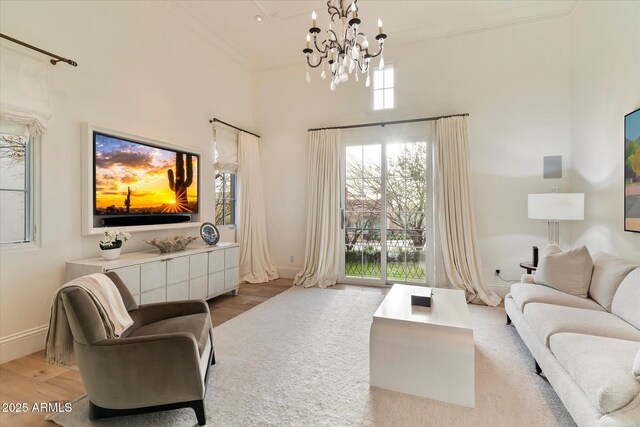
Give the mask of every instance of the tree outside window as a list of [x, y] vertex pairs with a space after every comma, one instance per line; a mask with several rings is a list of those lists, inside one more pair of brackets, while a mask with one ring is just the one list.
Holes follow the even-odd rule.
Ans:
[[31, 150], [29, 138], [21, 135], [0, 134], [0, 243], [26, 243], [32, 240], [32, 229], [33, 225], [31, 211], [32, 192], [30, 175], [31, 163]]
[[234, 225], [236, 216], [236, 175], [228, 172], [217, 172], [215, 180], [216, 203], [215, 206], [215, 225]]

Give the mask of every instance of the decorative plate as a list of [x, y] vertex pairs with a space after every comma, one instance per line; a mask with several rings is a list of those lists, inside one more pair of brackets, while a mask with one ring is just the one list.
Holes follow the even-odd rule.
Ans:
[[218, 230], [214, 224], [207, 222], [202, 224], [200, 230], [200, 234], [203, 240], [209, 245], [216, 245], [220, 239], [220, 235]]

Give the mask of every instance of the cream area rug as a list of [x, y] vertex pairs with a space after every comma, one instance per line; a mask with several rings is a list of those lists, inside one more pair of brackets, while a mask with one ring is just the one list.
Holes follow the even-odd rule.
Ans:
[[[214, 329], [214, 343], [217, 361], [210, 373], [206, 398], [207, 421], [210, 426], [507, 426], [569, 426], [574, 424], [550, 385], [534, 372], [533, 359], [512, 326], [506, 326], [504, 309], [469, 305], [476, 344], [476, 409], [471, 409], [376, 388], [369, 387], [369, 330], [373, 314], [384, 297], [380, 292], [365, 290], [302, 289], [297, 287], [288, 290]], [[88, 418], [88, 402], [86, 397], [73, 404], [73, 412], [53, 415], [52, 420], [63, 426], [192, 426], [197, 424], [194, 411], [187, 409], [109, 419], [91, 423]]]

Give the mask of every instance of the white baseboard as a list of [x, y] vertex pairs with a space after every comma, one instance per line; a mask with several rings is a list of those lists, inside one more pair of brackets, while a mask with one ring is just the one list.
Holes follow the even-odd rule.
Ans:
[[47, 324], [6, 336], [0, 339], [0, 364], [8, 362], [15, 359], [41, 350], [44, 348], [48, 324]]
[[301, 269], [300, 267], [290, 267], [274, 266], [277, 268], [280, 278], [293, 279], [295, 276]]
[[487, 286], [502, 298], [504, 299], [507, 294], [509, 293], [510, 289], [511, 283], [489, 283]]

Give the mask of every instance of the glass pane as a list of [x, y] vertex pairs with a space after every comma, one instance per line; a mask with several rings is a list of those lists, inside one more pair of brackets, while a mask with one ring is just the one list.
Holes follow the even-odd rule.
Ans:
[[230, 188], [229, 197], [233, 199], [235, 199], [237, 186], [237, 176], [234, 174], [230, 174], [229, 177], [230, 184]]
[[406, 184], [404, 178], [397, 178], [388, 178], [387, 182], [386, 191], [386, 198], [387, 210], [391, 212], [399, 212], [405, 210], [406, 205], [405, 190], [405, 186]]
[[26, 190], [26, 164], [27, 160], [26, 139], [23, 137], [5, 135], [0, 136], [0, 188], [7, 189], [13, 189]]
[[346, 146], [346, 178], [353, 178], [362, 177], [362, 146]]
[[26, 196], [24, 192], [12, 191], [0, 191], [0, 242], [22, 242], [27, 240], [26, 225]]
[[352, 277], [362, 277], [362, 258], [363, 254], [362, 247], [354, 246], [347, 246], [345, 249], [345, 275]]
[[382, 178], [381, 161], [381, 144], [374, 144], [372, 145], [366, 145], [362, 146], [362, 159], [363, 169], [365, 172], [363, 176], [365, 178]]
[[386, 67], [384, 71], [384, 86], [385, 88], [389, 88], [394, 87], [394, 71], [393, 67]]
[[363, 227], [362, 222], [362, 214], [358, 212], [345, 212], [345, 226], [347, 229], [354, 228], [361, 228]]
[[383, 89], [384, 87], [384, 70], [377, 70], [377, 68], [374, 72], [374, 90], [379, 89]]
[[392, 88], [388, 89], [384, 89], [384, 108], [386, 109], [390, 108], [394, 108], [394, 90], [395, 89]]
[[232, 209], [231, 203], [228, 199], [224, 199], [224, 206], [225, 220], [224, 224], [231, 224], [231, 211], [232, 213], [231, 207]]
[[363, 182], [363, 194], [365, 202], [365, 210], [373, 211], [377, 211], [381, 210], [380, 201], [381, 203], [381, 191], [382, 191], [380, 179], [364, 179]]
[[227, 173], [225, 173], [224, 176], [224, 188], [226, 196], [229, 197], [231, 189], [231, 175]]
[[374, 90], [374, 110], [376, 110], [383, 109], [384, 105], [383, 98], [383, 90]]
[[407, 169], [406, 160], [404, 153], [407, 144], [401, 143], [395, 143], [391, 144], [388, 144], [386, 152], [387, 156], [387, 177], [403, 177]]
[[362, 221], [361, 225], [363, 228], [374, 229], [381, 229], [381, 212], [363, 212], [362, 217]]
[[360, 245], [362, 234], [362, 229], [356, 228], [345, 228], [345, 244], [347, 249], [352, 250], [357, 249]]
[[236, 205], [235, 199], [230, 199], [228, 203], [229, 203], [229, 210], [230, 208], [229, 215], [229, 222], [226, 224], [235, 224], [235, 212], [236, 214], [235, 207], [235, 203]]
[[364, 230], [363, 232], [363, 241], [364, 245], [363, 258], [363, 276], [368, 277], [381, 278], [381, 234], [380, 230]]
[[409, 282], [426, 283], [426, 262], [425, 251], [422, 249], [409, 249], [406, 253], [406, 261], [405, 270], [406, 278], [405, 280]]
[[394, 280], [401, 281], [405, 281], [405, 273], [404, 269], [405, 259], [405, 253], [402, 249], [402, 247], [389, 247], [387, 251], [387, 279], [391, 281]]
[[364, 197], [364, 191], [363, 189], [364, 183], [362, 179], [347, 179], [346, 181], [345, 204], [345, 208], [350, 211], [361, 211], [363, 207]]
[[223, 225], [224, 223], [224, 205], [223, 200], [219, 199], [217, 199], [215, 205], [215, 224], [218, 225]]
[[223, 193], [224, 183], [223, 174], [219, 173], [216, 175], [215, 182], [215, 191], [216, 199], [218, 199], [222, 198]]

